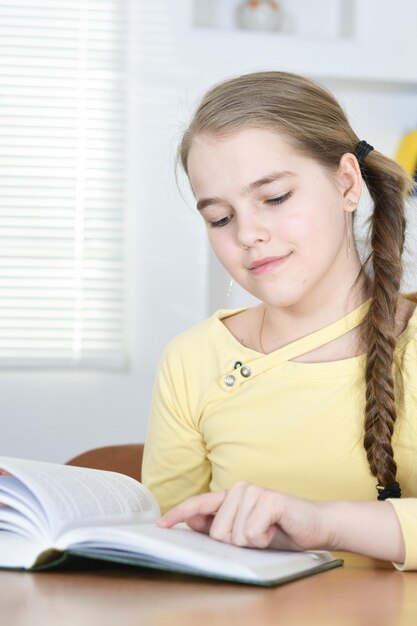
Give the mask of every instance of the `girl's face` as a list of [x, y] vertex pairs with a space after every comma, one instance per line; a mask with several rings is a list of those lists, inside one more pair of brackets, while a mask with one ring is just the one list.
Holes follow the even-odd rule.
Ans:
[[220, 261], [234, 279], [246, 290], [264, 302], [279, 306], [291, 306], [311, 295], [328, 299], [346, 283], [347, 272], [352, 273], [352, 264], [358, 263], [356, 253], [347, 258], [345, 210], [350, 210], [347, 204], [347, 195], [360, 197], [353, 185], [360, 186], [354, 157], [347, 163], [344, 174], [337, 179], [331, 176], [328, 170], [313, 160], [297, 153], [286, 139], [276, 133], [260, 128], [248, 128], [226, 137], [204, 134], [195, 137], [189, 153], [188, 164], [189, 176], [197, 201], [197, 206], [206, 223], [211, 244]]

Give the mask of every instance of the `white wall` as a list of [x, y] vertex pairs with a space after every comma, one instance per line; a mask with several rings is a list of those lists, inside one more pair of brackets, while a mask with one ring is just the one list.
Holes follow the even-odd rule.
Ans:
[[178, 124], [183, 104], [182, 70], [176, 62], [172, 31], [169, 27], [167, 10], [160, 14], [165, 2], [132, 1], [132, 13], [129, 62], [131, 79], [128, 110], [127, 139], [130, 158], [128, 222], [127, 226], [129, 275], [128, 279], [129, 369], [123, 372], [99, 371], [32, 370], [0, 371], [0, 413], [1, 437], [0, 454], [62, 462], [86, 448], [113, 443], [143, 441], [154, 374], [162, 348], [173, 335], [205, 317], [207, 308], [207, 266], [205, 233], [200, 219], [182, 200], [177, 190], [173, 174], [173, 154], [179, 134]]
[[[130, 157], [130, 184], [128, 218], [128, 310], [130, 367], [125, 372], [75, 371], [1, 371], [0, 376], [1, 454], [62, 461], [84, 449], [110, 443], [141, 441], [144, 437], [152, 383], [158, 358], [165, 343], [179, 331], [200, 320], [216, 308], [239, 306], [251, 301], [235, 286], [228, 300], [227, 295], [229, 279], [209, 255], [203, 226], [190, 201], [185, 203], [178, 192], [173, 175], [173, 156], [181, 131], [198, 95], [214, 81], [229, 75], [273, 66], [279, 69], [296, 69], [318, 78], [330, 87], [341, 100], [358, 134], [379, 149], [393, 155], [401, 135], [417, 124], [417, 71], [413, 81], [417, 45], [411, 24], [417, 24], [416, 7], [412, 1], [361, 0], [359, 13], [355, 14], [355, 36], [354, 41], [310, 42], [312, 51], [304, 41], [267, 39], [268, 45], [277, 45], [278, 55], [261, 58], [262, 46], [246, 46], [232, 36], [219, 31], [219, 46], [213, 46], [213, 32], [194, 31], [189, 28], [190, 0], [132, 0], [130, 67], [132, 79], [128, 116], [128, 149]], [[412, 266], [407, 285], [415, 283]], [[372, 14], [378, 4], [378, 20]], [[286, 49], [289, 57], [282, 63]]]

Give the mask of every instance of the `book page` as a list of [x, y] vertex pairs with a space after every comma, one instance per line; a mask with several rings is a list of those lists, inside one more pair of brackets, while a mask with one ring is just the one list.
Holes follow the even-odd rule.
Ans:
[[44, 546], [40, 543], [26, 537], [7, 531], [0, 531], [0, 568], [29, 568], [35, 560], [38, 554]]
[[172, 529], [160, 528], [153, 524], [143, 524], [139, 526], [130, 526], [73, 530], [62, 536], [55, 548], [73, 550], [77, 553], [93, 554], [124, 559], [129, 562], [146, 561], [164, 565], [181, 565], [183, 570], [198, 573], [209, 573], [225, 578], [259, 581], [264, 580], [274, 580], [313, 570], [335, 560], [328, 552], [287, 552], [268, 549], [242, 548], [217, 541], [204, 534], [193, 531], [181, 523]]
[[[132, 523], [153, 521], [159, 517], [159, 507], [154, 497], [146, 488], [131, 477], [111, 472], [4, 457], [0, 457], [0, 468], [7, 471], [24, 484], [36, 498], [48, 524], [51, 538], [56, 536], [65, 529], [73, 527], [94, 524]], [[0, 507], [0, 519], [2, 510]]]
[[29, 534], [33, 536], [45, 536], [45, 530], [48, 526], [48, 522], [36, 498], [33, 494], [23, 483], [13, 476], [0, 474], [0, 500], [3, 508], [0, 512], [0, 529], [5, 529], [5, 522], [9, 528], [16, 532], [20, 532], [25, 528], [24, 534]]

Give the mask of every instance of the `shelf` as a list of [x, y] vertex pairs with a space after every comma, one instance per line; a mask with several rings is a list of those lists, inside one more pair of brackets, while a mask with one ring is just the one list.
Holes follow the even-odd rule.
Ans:
[[[354, 21], [356, 0], [309, 0], [277, 0], [277, 12], [280, 19], [279, 29], [272, 34], [282, 33], [291, 34], [296, 37], [311, 37], [319, 39], [336, 39], [342, 37], [351, 37], [354, 33]], [[218, 30], [239, 30], [239, 20], [237, 16], [238, 10], [242, 5], [242, 0], [192, 0], [192, 7], [191, 22], [193, 27], [212, 28]]]
[[181, 38], [178, 43], [180, 50], [185, 58], [194, 65], [198, 65], [228, 73], [273, 69], [305, 74], [318, 78], [389, 82], [394, 83], [417, 84], [416, 69], [406, 64], [399, 65], [393, 57], [384, 59], [384, 63], [379, 62], [369, 53], [367, 45], [353, 39], [343, 39], [324, 41], [309, 37], [298, 37], [282, 33], [262, 33], [233, 30], [228, 31], [201, 27], [189, 30], [187, 37]]
[[[388, 0], [380, 0], [376, 14], [374, 0], [317, 0], [314, 5], [321, 8], [319, 15], [326, 15], [326, 26], [319, 32], [317, 24], [308, 29], [308, 19], [304, 23], [298, 22], [298, 30], [291, 32], [265, 32], [242, 30], [234, 27], [232, 8], [239, 0], [202, 0], [209, 7], [221, 10], [215, 22], [207, 12], [205, 21], [196, 11], [196, 0], [177, 0], [175, 8], [171, 5], [176, 34], [176, 41], [181, 57], [193, 68], [211, 75], [208, 79], [252, 71], [275, 69], [303, 74], [319, 79], [362, 81], [375, 83], [417, 85], [417, 73], [415, 67], [415, 36], [411, 22], [417, 15], [417, 3], [407, 10], [413, 13], [410, 19], [399, 12], [387, 11]], [[299, 8], [313, 5], [311, 0], [288, 0], [285, 6]], [[331, 16], [323, 10], [330, 2], [338, 8]], [[378, 18], [378, 29], [371, 27]]]

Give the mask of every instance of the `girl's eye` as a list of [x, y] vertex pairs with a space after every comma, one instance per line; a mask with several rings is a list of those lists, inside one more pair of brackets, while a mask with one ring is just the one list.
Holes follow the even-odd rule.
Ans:
[[231, 218], [232, 217], [225, 217], [217, 221], [211, 222], [209, 222], [210, 226], [210, 227], [215, 228], [222, 227], [226, 225], [230, 222]]
[[288, 199], [293, 195], [293, 191], [291, 191], [286, 194], [282, 196], [270, 199], [265, 202], [268, 204], [273, 204], [275, 205], [280, 204], [284, 202]]
[[[286, 193], [285, 195], [269, 199], [265, 201], [266, 204], [279, 205], [287, 200], [293, 195], [293, 191]], [[228, 216], [216, 221], [209, 222], [210, 228], [217, 228], [225, 226], [229, 223], [233, 216]]]

